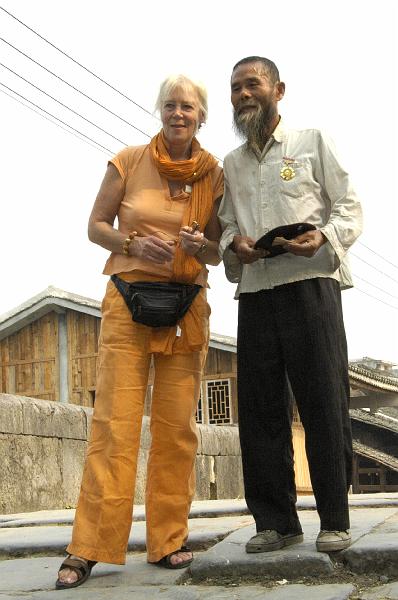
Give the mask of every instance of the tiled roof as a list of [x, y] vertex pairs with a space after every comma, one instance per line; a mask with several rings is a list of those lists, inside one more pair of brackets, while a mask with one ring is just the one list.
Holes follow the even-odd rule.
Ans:
[[374, 369], [370, 369], [351, 364], [349, 366], [349, 375], [351, 380], [365, 383], [377, 388], [385, 390], [385, 391], [398, 392], [398, 379], [394, 377], [390, 377], [376, 373]]
[[[48, 288], [6, 313], [0, 316], [0, 340], [9, 335], [53, 309], [70, 309], [100, 317], [101, 302], [93, 299], [68, 292], [50, 285]], [[349, 375], [352, 382], [364, 383], [374, 388], [389, 392], [398, 392], [398, 378], [385, 376], [372, 369], [354, 364], [349, 364]], [[236, 353], [236, 338], [215, 333], [211, 333], [211, 346], [230, 352]]]
[[355, 420], [392, 431], [398, 434], [398, 419], [393, 417], [394, 411], [398, 418], [398, 415], [398, 410], [393, 408], [381, 408], [375, 413], [369, 413], [371, 412], [358, 408], [360, 409], [350, 409], [350, 417]]
[[398, 471], [398, 458], [375, 449], [361, 443], [356, 440], [353, 440], [353, 448], [356, 453], [376, 461], [395, 471]]
[[[67, 309], [76, 310], [100, 317], [101, 302], [93, 299], [68, 292], [50, 285], [45, 290], [4, 314], [0, 315], [0, 340], [20, 329], [56, 307]], [[211, 333], [211, 346], [217, 348], [231, 352], [236, 353], [236, 338], [229, 336], [213, 333]]]

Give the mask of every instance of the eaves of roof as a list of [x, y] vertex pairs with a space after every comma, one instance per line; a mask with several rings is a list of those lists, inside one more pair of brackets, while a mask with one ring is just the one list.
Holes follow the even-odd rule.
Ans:
[[393, 432], [398, 434], [398, 420], [393, 419], [383, 416], [380, 412], [376, 413], [371, 413], [365, 410], [359, 408], [357, 409], [350, 409], [350, 415], [351, 419], [365, 423], [375, 427], [382, 428]]
[[398, 382], [397, 378], [390, 377], [376, 373], [372, 370], [369, 370], [364, 367], [361, 367], [357, 365], [349, 365], [349, 376], [352, 381], [356, 381], [362, 383], [381, 389], [385, 391], [398, 392]]
[[[101, 302], [93, 299], [68, 292], [50, 285], [48, 288], [17, 307], [0, 316], [0, 341], [45, 314], [53, 310], [60, 312], [69, 309], [100, 317]], [[371, 370], [355, 365], [349, 365], [349, 375], [351, 381], [361, 383], [385, 391], [398, 392], [398, 379], [380, 375]], [[236, 338], [215, 333], [211, 333], [210, 340], [211, 347], [231, 352], [236, 354]]]
[[395, 471], [398, 471], [398, 458], [375, 449], [361, 443], [353, 439], [353, 450], [358, 454], [367, 458], [374, 460]]

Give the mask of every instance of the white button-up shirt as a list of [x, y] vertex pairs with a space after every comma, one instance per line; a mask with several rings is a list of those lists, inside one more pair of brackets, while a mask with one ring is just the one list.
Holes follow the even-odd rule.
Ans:
[[[339, 164], [332, 141], [322, 132], [314, 129], [300, 130], [285, 129], [280, 121], [261, 153], [250, 147], [245, 143], [227, 155], [224, 162], [225, 191], [218, 215], [223, 231], [220, 243], [220, 255], [223, 259], [227, 278], [238, 285], [235, 298], [242, 292], [253, 292], [300, 280], [322, 277], [334, 278], [340, 282], [342, 288], [353, 287], [346, 253], [362, 230], [362, 213], [360, 204], [350, 183], [348, 175]], [[235, 235], [249, 236], [256, 240], [274, 227], [299, 222], [308, 222], [316, 226], [328, 240], [313, 257], [309, 258], [286, 253], [270, 259], [261, 259], [251, 264], [242, 265], [236, 255], [229, 247]], [[294, 172], [290, 179], [281, 178], [282, 170], [289, 166]]]

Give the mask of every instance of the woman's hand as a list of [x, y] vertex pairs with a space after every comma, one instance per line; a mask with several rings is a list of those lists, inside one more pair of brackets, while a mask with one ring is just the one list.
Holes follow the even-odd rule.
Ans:
[[129, 254], [145, 260], [148, 260], [157, 264], [163, 264], [173, 260], [175, 251], [175, 242], [172, 240], [165, 241], [153, 235], [141, 237], [136, 236], [129, 247]]
[[203, 245], [206, 241], [203, 233], [197, 230], [193, 231], [192, 227], [185, 226], [180, 229], [179, 235], [181, 242], [181, 247], [185, 253], [191, 256], [195, 256], [199, 251]]

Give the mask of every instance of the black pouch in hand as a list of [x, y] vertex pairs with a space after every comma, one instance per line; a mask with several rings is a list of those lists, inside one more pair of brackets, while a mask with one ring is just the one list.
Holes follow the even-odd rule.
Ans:
[[184, 284], [172, 282], [138, 282], [132, 283], [126, 282], [115, 275], [111, 275], [111, 279], [123, 297], [132, 315], [132, 319], [136, 322], [152, 327], [168, 327], [177, 325], [178, 321], [185, 315], [194, 299], [201, 288], [201, 285], [191, 284]]
[[304, 222], [300, 223], [297, 223], [279, 226], [269, 231], [265, 234], [255, 243], [254, 248], [257, 249], [265, 249], [268, 253], [264, 258], [269, 259], [287, 252], [281, 245], [274, 245], [274, 239], [280, 237], [290, 240], [308, 231], [314, 230], [317, 228], [309, 223]]

